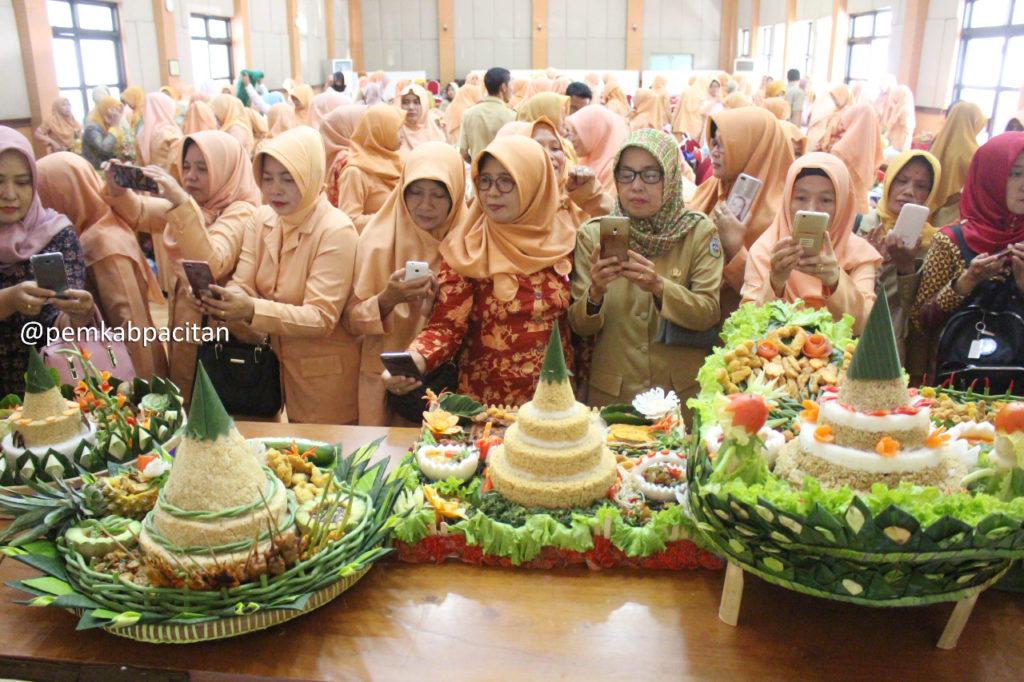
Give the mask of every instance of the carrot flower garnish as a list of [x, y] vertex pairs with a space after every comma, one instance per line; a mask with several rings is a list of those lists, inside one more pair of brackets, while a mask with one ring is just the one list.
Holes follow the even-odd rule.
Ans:
[[828, 425], [821, 425], [816, 428], [814, 432], [814, 437], [817, 442], [822, 443], [830, 443], [834, 441], [834, 437], [831, 432], [831, 427]]
[[819, 406], [817, 402], [809, 400], [804, 400], [802, 404], [804, 408], [800, 413], [800, 418], [804, 421], [811, 423], [816, 423], [819, 415]]
[[951, 441], [951, 435], [944, 432], [946, 431], [945, 427], [939, 427], [930, 434], [925, 441], [925, 446], [929, 448], [937, 448], [946, 446]]
[[899, 442], [887, 436], [881, 439], [877, 444], [875, 449], [878, 454], [884, 457], [896, 457], [900, 452], [899, 448], [900, 446]]

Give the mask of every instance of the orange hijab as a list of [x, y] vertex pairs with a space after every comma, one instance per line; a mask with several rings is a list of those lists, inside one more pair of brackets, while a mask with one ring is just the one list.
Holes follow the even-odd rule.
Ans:
[[396, 101], [400, 105], [402, 97], [412, 93], [419, 99], [421, 110], [419, 118], [415, 120], [410, 119], [406, 116], [405, 122], [399, 133], [402, 144], [402, 149], [405, 153], [425, 143], [432, 141], [446, 142], [446, 138], [435, 117], [431, 115], [432, 95], [418, 84], [410, 84], [400, 91]]
[[295, 110], [297, 119], [301, 125], [310, 125], [312, 115], [312, 111], [311, 107], [314, 96], [314, 92], [311, 86], [305, 84], [296, 86], [291, 92], [292, 101], [298, 100], [295, 104]]
[[900, 85], [895, 88], [890, 102], [891, 106], [886, 120], [880, 121], [885, 131], [885, 134], [890, 146], [902, 152], [909, 149], [911, 140], [916, 123], [916, 117], [913, 94], [909, 87]]
[[698, 88], [690, 86], [683, 89], [680, 95], [672, 121], [672, 131], [677, 134], [684, 133], [691, 139], [699, 141], [703, 126], [703, 120], [701, 113], [702, 95]]
[[312, 99], [309, 121], [309, 125], [314, 128], [318, 128], [320, 122], [330, 113], [339, 106], [348, 105], [352, 104], [352, 100], [343, 94], [332, 89], [326, 91], [315, 95]]
[[[439, 249], [443, 238], [462, 221], [467, 210], [465, 206], [465, 176], [463, 159], [454, 148], [442, 142], [428, 141], [417, 147], [409, 153], [399, 182], [384, 204], [373, 217], [360, 235], [354, 280], [354, 293], [359, 299], [366, 300], [379, 293], [385, 288], [391, 274], [412, 260], [429, 262], [432, 271], [438, 272], [441, 259]], [[404, 198], [405, 189], [421, 178], [443, 183], [448, 191], [452, 204], [446, 221], [432, 233], [418, 226], [409, 211]], [[394, 312], [403, 318], [415, 313], [411, 306], [399, 305]]]
[[779, 80], [774, 80], [765, 86], [765, 97], [769, 99], [773, 98], [777, 98], [783, 95], [786, 88], [786, 84]]
[[[844, 163], [831, 154], [816, 152], [802, 157], [791, 166], [786, 179], [781, 206], [772, 224], [757, 240], [750, 249], [746, 271], [756, 273], [758, 281], [765, 282], [769, 279], [771, 251], [775, 244], [783, 238], [792, 236], [792, 214], [789, 208], [792, 202], [793, 188], [799, 173], [805, 169], [821, 169], [828, 175], [835, 189], [836, 197], [834, 217], [828, 228], [828, 236], [841, 269], [849, 272], [867, 263], [874, 263], [876, 268], [883, 260], [876, 250], [863, 238], [852, 233], [857, 212], [854, 206], [854, 190]], [[788, 302], [800, 298], [809, 306], [820, 308], [824, 306], [821, 282], [818, 278], [793, 270], [786, 285], [783, 298]], [[748, 298], [748, 292], [744, 290], [744, 299]]]
[[233, 126], [243, 127], [252, 136], [252, 128], [241, 101], [234, 95], [222, 94], [214, 98], [210, 105], [220, 124], [220, 130], [226, 131]]
[[267, 113], [267, 139], [271, 138], [297, 126], [298, 124], [292, 105], [290, 103], [280, 102], [271, 106]]
[[351, 145], [351, 137], [360, 120], [366, 113], [367, 107], [360, 105], [350, 105], [337, 108], [321, 121], [320, 129], [326, 153], [327, 168], [331, 169], [341, 160], [347, 159]]
[[630, 132], [625, 120], [604, 107], [587, 106], [582, 108], [567, 118], [567, 122], [574, 128], [576, 136], [587, 152], [579, 158], [579, 163], [592, 169], [604, 190], [614, 195], [615, 191], [614, 170], [615, 158], [621, 144]]
[[114, 213], [104, 199], [104, 187], [100, 177], [89, 162], [79, 155], [69, 152], [58, 152], [44, 157], [37, 162], [37, 192], [42, 205], [63, 214], [70, 220], [81, 242], [86, 265], [91, 266], [102, 259], [116, 255], [131, 259], [137, 279], [147, 287], [149, 296], [154, 301], [163, 301], [163, 296], [155, 276], [138, 247], [134, 230]]
[[478, 102], [482, 97], [482, 91], [478, 86], [467, 83], [459, 89], [444, 114], [444, 123], [449, 142], [453, 144], [457, 143], [463, 113]]
[[621, 87], [615, 80], [609, 78], [606, 82], [604, 93], [605, 107], [614, 113], [624, 117], [628, 116], [629, 112], [629, 104]]
[[943, 177], [936, 184], [934, 195], [936, 207], [943, 207], [952, 195], [962, 192], [971, 160], [978, 149], [977, 136], [986, 125], [988, 119], [976, 104], [962, 101], [957, 103], [950, 109], [945, 122], [932, 144], [929, 150], [939, 161]]
[[559, 142], [564, 156], [562, 167], [557, 177], [559, 193], [559, 211], [556, 215], [557, 218], [567, 220], [574, 230], [591, 217], [572, 200], [566, 189], [566, 185], [571, 164], [568, 150], [570, 146], [558, 131], [555, 125], [544, 116], [534, 121], [530, 122], [515, 121], [505, 124], [498, 132], [495, 139], [512, 135], [521, 135], [532, 139], [537, 127], [541, 126], [546, 128], [555, 135]]
[[843, 160], [848, 169], [855, 194], [855, 210], [862, 215], [869, 211], [868, 194], [876, 181], [876, 174], [884, 159], [883, 149], [877, 116], [873, 107], [868, 104], [860, 104], [847, 108], [841, 117], [839, 139], [827, 151]]
[[255, 142], [258, 142], [266, 138], [269, 128], [267, 120], [264, 115], [252, 108], [248, 107], [244, 110], [248, 118], [253, 134]]
[[355, 128], [350, 140], [350, 151], [348, 155], [347, 167], [357, 167], [371, 175], [381, 179], [392, 186], [401, 177], [402, 163], [401, 156], [397, 150], [399, 132], [404, 123], [405, 112], [389, 105], [379, 104], [368, 108]]
[[558, 181], [545, 151], [537, 142], [522, 136], [513, 135], [493, 140], [474, 161], [472, 168], [473, 181], [478, 176], [481, 160], [488, 154], [496, 159], [514, 179], [521, 210], [520, 215], [509, 224], [495, 223], [483, 210], [480, 201], [474, 202], [465, 219], [448, 234], [440, 248], [441, 255], [449, 266], [464, 277], [479, 279], [493, 278], [496, 299], [507, 302], [514, 298], [518, 289], [518, 275], [528, 276], [552, 266], [560, 274], [567, 275], [571, 269], [570, 256], [575, 247], [576, 231], [563, 221], [556, 220], [558, 205]]
[[326, 160], [324, 146], [318, 133], [308, 126], [299, 126], [269, 140], [261, 152], [257, 154], [251, 165], [254, 177], [261, 175], [265, 156], [271, 156], [281, 163], [293, 178], [302, 197], [295, 211], [287, 215], [280, 215], [271, 210], [259, 211], [264, 224], [270, 226], [281, 235], [282, 244], [295, 229], [318, 214], [334, 211], [323, 190], [326, 173]]
[[60, 142], [65, 149], [71, 149], [75, 141], [75, 135], [82, 130], [82, 124], [71, 114], [65, 116], [62, 110], [62, 103], [69, 99], [62, 97], [54, 100], [51, 110], [52, 116], [46, 120], [49, 136]]
[[185, 135], [190, 135], [201, 131], [210, 130], [217, 130], [219, 127], [216, 117], [209, 103], [193, 95], [184, 116], [182, 126], [182, 130]]
[[555, 79], [552, 84], [552, 92], [562, 95], [565, 95], [568, 88], [572, 81], [568, 78], [563, 76]]
[[758, 107], [747, 107], [734, 110], [724, 110], [709, 116], [709, 140], [713, 129], [724, 148], [725, 178], [710, 177], [698, 187], [689, 207], [709, 215], [720, 202], [726, 201], [739, 175], [745, 173], [761, 180], [762, 185], [751, 206], [744, 242], [749, 247], [767, 229], [782, 208], [783, 181], [794, 160], [792, 145], [771, 113]]
[[562, 121], [568, 114], [570, 99], [567, 95], [552, 92], [542, 92], [525, 101], [519, 108], [516, 114], [516, 120], [522, 122], [532, 122], [542, 117], [546, 118], [555, 124], [556, 128], [561, 125]]
[[128, 105], [131, 109], [130, 129], [133, 133], [137, 131], [138, 124], [142, 117], [146, 93], [140, 86], [130, 86], [124, 90], [120, 97], [120, 101]]
[[789, 121], [791, 114], [791, 107], [785, 99], [780, 97], [771, 97], [763, 101], [761, 106], [769, 111], [780, 121]]
[[660, 131], [669, 121], [668, 113], [663, 108], [662, 98], [653, 90], [646, 88], [639, 88], [634, 95], [634, 103], [636, 111], [630, 122], [630, 129], [635, 130], [642, 128], [652, 128]]
[[726, 109], [737, 109], [753, 105], [750, 97], [740, 92], [733, 92], [725, 97], [722, 102], [723, 107]]

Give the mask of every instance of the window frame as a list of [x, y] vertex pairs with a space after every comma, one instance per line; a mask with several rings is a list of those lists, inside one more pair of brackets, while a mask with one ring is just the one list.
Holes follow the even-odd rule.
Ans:
[[[850, 72], [852, 61], [852, 54], [854, 45], [870, 45], [875, 41], [881, 39], [892, 40], [891, 28], [894, 11], [891, 6], [877, 9], [849, 15], [849, 32], [847, 38], [847, 48], [844, 81], [847, 85], [854, 81], [861, 81], [865, 79], [851, 77]], [[854, 32], [857, 19], [867, 16], [872, 16], [872, 26], [870, 36], [860, 37], [855, 37]], [[877, 31], [878, 14], [889, 13], [890, 17], [890, 33], [880, 36]]]
[[[993, 131], [1000, 97], [1004, 92], [1020, 92], [1022, 88], [1002, 85], [1004, 73], [1006, 69], [1007, 49], [1012, 38], [1024, 36], [1024, 24], [1012, 24], [1017, 3], [1024, 3], [1024, 0], [1009, 0], [1006, 21], [1004, 25], [972, 28], [970, 24], [976, 0], [964, 0], [963, 15], [958, 42], [958, 53], [955, 69], [951, 104], [961, 101], [962, 91], [967, 90], [985, 90], [994, 92], [992, 110], [984, 112], [987, 118], [985, 132], [989, 137], [1002, 131]], [[1004, 38], [999, 73], [995, 86], [977, 86], [964, 83], [964, 70], [969, 40], [976, 39], [992, 38], [999, 37]]]
[[[209, 48], [210, 44], [222, 45], [227, 48], [228, 62], [228, 76], [217, 77], [210, 73], [209, 77], [214, 80], [234, 80], [234, 72], [232, 36], [231, 17], [227, 17], [198, 13], [189, 13], [190, 25], [192, 19], [202, 19], [204, 24], [205, 36], [201, 37], [192, 36], [191, 27], [189, 32], [190, 48], [193, 41], [205, 42], [207, 47], [207, 62], [209, 66]], [[210, 37], [209, 25], [211, 20], [223, 23], [226, 28], [226, 38], [214, 38]], [[195, 68], [193, 64], [193, 73]]]
[[[91, 90], [100, 85], [109, 86], [113, 85], [118, 88], [119, 96], [127, 88], [127, 84], [123, 45], [123, 36], [121, 30], [120, 8], [117, 3], [100, 0], [60, 0], [71, 6], [72, 27], [51, 26], [52, 39], [72, 40], [77, 60], [79, 83], [77, 87], [58, 88], [63, 91], [79, 90], [87, 113], [92, 107]], [[104, 40], [113, 42], [118, 79], [116, 83], [86, 83], [81, 44], [81, 40]], [[80, 27], [78, 8], [83, 5], [103, 7], [111, 12], [112, 30], [84, 29]]]

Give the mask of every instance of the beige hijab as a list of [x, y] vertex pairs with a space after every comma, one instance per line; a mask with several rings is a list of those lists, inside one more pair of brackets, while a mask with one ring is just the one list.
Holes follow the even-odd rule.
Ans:
[[321, 121], [320, 130], [325, 148], [328, 169], [332, 168], [340, 161], [347, 160], [350, 150], [352, 135], [360, 120], [367, 111], [367, 107], [360, 105], [350, 105], [337, 108]]
[[396, 102], [400, 105], [402, 98], [409, 94], [415, 95], [419, 99], [421, 110], [420, 115], [417, 120], [412, 120], [407, 117], [403, 126], [399, 132], [403, 152], [407, 153], [419, 146], [431, 141], [445, 142], [445, 134], [431, 114], [432, 97], [428, 91], [416, 84], [410, 84], [400, 91]]
[[481, 202], [475, 202], [465, 219], [448, 234], [440, 248], [442, 257], [457, 272], [465, 277], [477, 279], [493, 278], [496, 299], [507, 302], [514, 298], [518, 289], [518, 276], [534, 274], [548, 267], [554, 267], [559, 274], [568, 275], [571, 270], [570, 256], [575, 247], [576, 233], [566, 222], [555, 219], [559, 202], [558, 182], [546, 153], [538, 143], [524, 136], [513, 135], [496, 139], [473, 161], [472, 174], [474, 182], [479, 173], [481, 160], [487, 155], [493, 156], [515, 180], [521, 214], [511, 223], [496, 223], [481, 209]]
[[390, 183], [397, 182], [402, 170], [402, 159], [394, 144], [404, 123], [405, 112], [387, 104], [380, 104], [369, 107], [356, 126], [351, 138], [347, 166], [359, 168], [374, 177]]

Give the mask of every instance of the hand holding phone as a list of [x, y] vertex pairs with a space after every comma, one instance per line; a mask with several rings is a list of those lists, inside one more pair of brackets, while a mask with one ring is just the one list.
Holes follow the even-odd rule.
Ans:
[[801, 211], [796, 212], [793, 223], [793, 240], [802, 247], [806, 256], [816, 256], [821, 252], [830, 219], [829, 214], [823, 212]]
[[762, 184], [761, 180], [745, 173], [741, 173], [737, 178], [733, 186], [726, 204], [738, 221], [743, 222], [749, 213], [750, 208], [760, 189]]
[[196, 299], [200, 299], [204, 296], [218, 298], [212, 291], [210, 287], [215, 281], [208, 263], [206, 261], [190, 260], [182, 260], [182, 264], [193, 295]]
[[408, 282], [418, 280], [429, 276], [431, 273], [430, 265], [426, 262], [416, 261], [407, 261], [405, 265], [405, 274], [404, 281]]
[[139, 191], [152, 192], [159, 192], [159, 185], [152, 179], [144, 174], [142, 167], [110, 161], [109, 165], [113, 172], [115, 181], [119, 186]]
[[630, 222], [628, 217], [612, 216], [605, 216], [600, 218], [600, 236], [601, 258], [617, 257], [620, 262], [625, 262], [629, 260], [628, 254], [630, 231]]
[[48, 252], [33, 255], [30, 259], [30, 264], [36, 283], [40, 288], [54, 291], [57, 298], [63, 298], [63, 292], [69, 288], [66, 270], [62, 252]]
[[905, 248], [913, 248], [920, 237], [930, 212], [927, 207], [916, 204], [908, 203], [903, 206], [893, 228], [893, 232], [900, 237]]
[[402, 376], [416, 379], [422, 381], [423, 376], [409, 352], [388, 352], [380, 354], [380, 359], [383, 365], [393, 377], [398, 377]]

